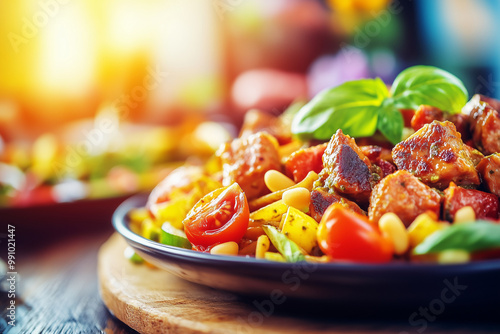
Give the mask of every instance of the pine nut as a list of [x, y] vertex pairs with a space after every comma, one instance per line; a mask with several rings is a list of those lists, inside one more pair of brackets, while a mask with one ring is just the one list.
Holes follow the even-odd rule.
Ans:
[[409, 237], [407, 233], [406, 229], [402, 221], [396, 214], [390, 212], [384, 214], [380, 219], [378, 223], [380, 229], [383, 235], [389, 238], [392, 242], [394, 246], [394, 253], [398, 255], [402, 255], [408, 250], [409, 246]]
[[422, 213], [414, 219], [414, 220], [410, 225], [407, 230], [409, 236], [410, 242], [410, 247], [415, 247], [433, 233], [446, 227], [449, 224], [436, 221], [436, 217], [434, 214], [426, 213]]
[[456, 211], [454, 218], [454, 222], [452, 223], [456, 224], [473, 223], [476, 219], [476, 217], [475, 212], [471, 206], [465, 206]]
[[279, 253], [273, 252], [266, 252], [265, 255], [265, 259], [270, 261], [281, 262], [286, 262], [286, 261], [283, 256]]
[[239, 247], [237, 243], [232, 241], [228, 242], [227, 242], [214, 246], [210, 251], [210, 253], [216, 255], [238, 255]]
[[283, 202], [287, 205], [295, 208], [304, 212], [308, 212], [310, 201], [310, 194], [309, 190], [303, 187], [299, 187], [292, 189], [288, 190], [283, 193], [282, 198]]
[[449, 249], [451, 250], [446, 250], [439, 253], [438, 258], [438, 262], [442, 264], [451, 264], [466, 263], [470, 261], [470, 253], [464, 250], [454, 249]]
[[257, 240], [257, 245], [255, 254], [256, 254], [255, 258], [265, 258], [265, 253], [269, 250], [270, 244], [269, 237], [268, 239], [267, 235], [261, 235]]
[[288, 188], [295, 185], [295, 182], [282, 173], [276, 170], [270, 170], [265, 173], [264, 177], [264, 181], [266, 185], [271, 192], [274, 192]]

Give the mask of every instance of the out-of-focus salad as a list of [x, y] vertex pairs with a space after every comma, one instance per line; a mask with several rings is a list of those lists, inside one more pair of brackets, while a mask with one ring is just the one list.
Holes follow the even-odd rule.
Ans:
[[[58, 133], [48, 133], [40, 136], [33, 142], [17, 140], [0, 144], [0, 207], [22, 207], [86, 199], [95, 199], [119, 196], [153, 189], [168, 173], [185, 162], [187, 158], [205, 160], [212, 155], [219, 144], [231, 138], [229, 131], [221, 124], [194, 118], [175, 127], [169, 127], [123, 124], [103, 129], [94, 126], [99, 120], [77, 122]], [[217, 131], [218, 136], [209, 136], [212, 131]]]
[[[468, 94], [461, 81], [448, 72], [429, 66], [417, 66], [403, 70], [389, 89], [380, 79], [368, 79], [348, 82], [320, 93], [306, 105], [293, 105], [279, 118], [254, 110], [248, 113], [239, 137], [221, 146], [209, 162], [199, 165], [187, 164], [170, 173], [151, 193], [145, 207], [132, 210], [129, 214], [132, 230], [149, 239], [169, 245], [214, 254], [247, 256], [275, 261], [294, 261], [383, 263], [394, 261], [427, 261], [441, 263], [461, 263], [473, 260], [500, 257], [499, 195], [500, 191], [500, 102], [477, 94], [467, 104]], [[129, 253], [133, 260], [141, 261], [137, 254]]]

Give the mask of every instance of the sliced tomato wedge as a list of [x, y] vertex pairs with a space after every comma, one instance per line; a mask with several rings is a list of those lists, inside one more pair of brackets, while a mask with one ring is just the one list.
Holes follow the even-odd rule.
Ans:
[[248, 227], [249, 221], [249, 206], [245, 194], [236, 182], [230, 186], [218, 189], [204, 196], [191, 210], [183, 222], [186, 235], [188, 239], [193, 245], [195, 250], [207, 250], [212, 246], [217, 244], [231, 241], [238, 242], [242, 239]]
[[192, 166], [182, 166], [174, 170], [163, 179], [152, 191], [150, 195], [146, 206], [150, 208], [156, 204], [163, 203], [171, 200], [171, 193], [175, 191], [188, 194], [192, 187], [193, 183], [203, 175], [202, 169], [200, 167]]
[[333, 203], [326, 211], [317, 230], [318, 243], [322, 251], [327, 255], [331, 256], [333, 260], [372, 263], [379, 263], [391, 261], [393, 254], [393, 246], [391, 242], [381, 235], [377, 228], [370, 223], [366, 217], [351, 211], [345, 208], [339, 203]]

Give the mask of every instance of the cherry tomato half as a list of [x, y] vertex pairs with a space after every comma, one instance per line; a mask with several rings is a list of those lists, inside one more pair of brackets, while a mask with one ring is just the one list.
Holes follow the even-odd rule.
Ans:
[[216, 244], [232, 241], [239, 242], [247, 230], [249, 221], [249, 206], [245, 194], [237, 183], [235, 183], [228, 187], [218, 189], [204, 196], [191, 210], [183, 222], [186, 235], [188, 239], [198, 250], [205, 249]]
[[191, 190], [193, 184], [202, 174], [202, 169], [195, 166], [182, 166], [174, 170], [165, 177], [152, 191], [148, 199], [147, 207], [150, 208], [156, 204], [169, 201], [171, 193], [175, 191], [187, 193]]
[[340, 203], [334, 203], [328, 208], [323, 216], [317, 231], [318, 242], [321, 249], [325, 254], [330, 256], [335, 260], [351, 261], [356, 262], [375, 263], [387, 262], [392, 259], [393, 251], [392, 243], [381, 235], [377, 228], [370, 224], [365, 216], [360, 215], [345, 208]]

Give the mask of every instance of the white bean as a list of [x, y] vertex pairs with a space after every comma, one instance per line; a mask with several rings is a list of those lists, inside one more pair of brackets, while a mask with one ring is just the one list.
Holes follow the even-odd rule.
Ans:
[[273, 192], [285, 189], [295, 185], [295, 182], [282, 173], [276, 170], [270, 170], [265, 173], [264, 177], [264, 181], [266, 185], [271, 192]]
[[238, 255], [239, 247], [237, 243], [233, 241], [229, 241], [231, 242], [227, 242], [214, 246], [210, 251], [210, 253], [216, 255]]
[[394, 246], [394, 253], [400, 255], [404, 254], [408, 250], [409, 246], [409, 237], [405, 227], [402, 221], [396, 214], [390, 212], [384, 214], [380, 219], [378, 223], [381, 231], [383, 235], [387, 236], [392, 242]]

